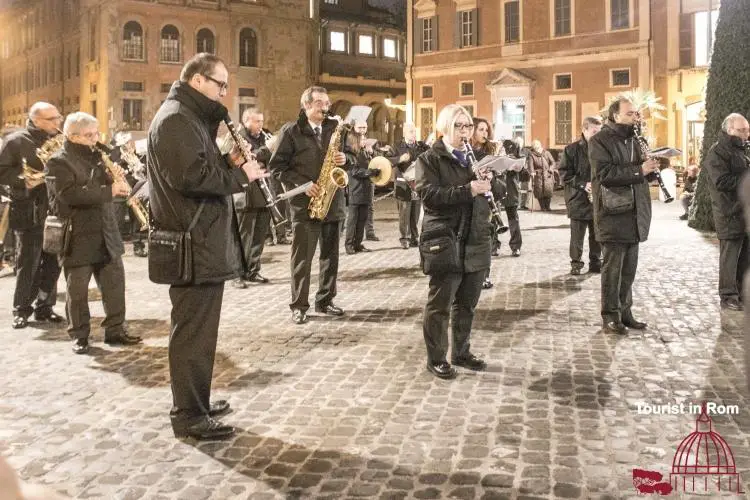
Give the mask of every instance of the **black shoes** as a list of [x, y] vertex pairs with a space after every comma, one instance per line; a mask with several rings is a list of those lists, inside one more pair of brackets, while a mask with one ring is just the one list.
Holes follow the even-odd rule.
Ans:
[[345, 251], [347, 255], [352, 255], [356, 253], [355, 249], [351, 246], [345, 246]]
[[371, 252], [371, 250], [361, 245], [358, 247], [356, 247], [354, 248], [355, 252], [359, 253], [360, 252], [366, 253]]
[[470, 353], [462, 357], [452, 360], [452, 364], [456, 366], [460, 366], [474, 371], [481, 371], [485, 370], [487, 366], [486, 362], [481, 359], [477, 357], [473, 354]]
[[601, 261], [591, 261], [589, 264], [588, 272], [591, 273], [601, 273]]
[[[743, 311], [744, 307], [742, 303], [736, 298], [730, 298], [726, 299], [721, 299], [721, 309], [727, 309], [735, 311]], [[14, 323], [15, 326], [15, 320]]]
[[606, 321], [603, 325], [603, 330], [607, 333], [612, 333], [620, 335], [627, 335], [628, 331], [627, 327], [622, 322], [612, 321]]
[[368, 241], [374, 241], [376, 242], [381, 240], [373, 233], [366, 235], [366, 238], [364, 238]]
[[689, 216], [690, 215], [686, 213], [679, 216], [680, 221], [681, 220], [688, 220]]
[[444, 379], [450, 379], [455, 378], [457, 373], [455, 369], [448, 363], [444, 361], [434, 363], [427, 361], [427, 369], [432, 373], [439, 378]]
[[105, 335], [104, 342], [109, 345], [134, 345], [142, 342], [142, 338], [138, 336], [133, 336], [129, 335], [125, 332], [113, 335]]
[[357, 247], [346, 245], [345, 248], [346, 254], [351, 255], [362, 252], [365, 253], [371, 252], [371, 250], [370, 250], [365, 247], [361, 245]]
[[37, 312], [34, 313], [34, 317], [35, 321], [39, 321], [40, 322], [45, 321], [53, 323], [59, 323], [64, 322], [65, 318], [59, 315], [50, 309], [49, 311]]
[[175, 437], [180, 438], [190, 437], [199, 440], [214, 440], [227, 438], [235, 434], [235, 427], [227, 425], [209, 416], [200, 419], [197, 423], [189, 424], [181, 424], [173, 421], [172, 425]]
[[581, 273], [582, 268], [578, 266], [572, 266], [571, 269], [570, 274], [573, 275], [580, 275]]
[[86, 354], [89, 350], [89, 344], [87, 339], [83, 338], [82, 339], [78, 339], [73, 343], [72, 350], [75, 354]]
[[512, 255], [514, 257], [520, 257], [521, 254], [520, 249], [516, 249], [512, 250]]
[[244, 279], [245, 282], [260, 284], [264, 284], [269, 283], [269, 280], [258, 273], [251, 275]]
[[296, 324], [303, 324], [307, 322], [307, 319], [306, 312], [300, 309], [292, 309], [292, 321]]
[[225, 414], [230, 412], [231, 408], [229, 402], [225, 400], [218, 400], [209, 404], [209, 417], [217, 417]]
[[141, 242], [134, 242], [133, 246], [134, 254], [135, 256], [140, 257], [146, 257], [148, 256], [148, 252], [146, 246], [144, 242], [140, 241]]
[[410, 247], [410, 243], [407, 241], [400, 241], [402, 249], [409, 249]]
[[316, 312], [323, 313], [328, 315], [337, 316], [344, 316], [344, 310], [332, 304], [324, 305], [317, 305], [316, 303], [315, 310]]
[[622, 318], [622, 324], [626, 327], [632, 329], [638, 330], [642, 330], [646, 329], [648, 325], [644, 322], [640, 322], [631, 317], [629, 318]]
[[247, 282], [243, 279], [242, 278], [238, 278], [234, 280], [233, 280], [232, 284], [234, 288], [241, 289], [246, 289], [248, 286]]
[[412, 247], [418, 247], [418, 240], [412, 240], [409, 242], [409, 246]]
[[13, 320], [12, 324], [12, 328], [16, 329], [20, 329], [25, 328], [28, 326], [28, 318], [24, 316], [16, 315]]
[[488, 278], [486, 278], [483, 283], [482, 285], [482, 289], [490, 289], [494, 286], [490, 279]]

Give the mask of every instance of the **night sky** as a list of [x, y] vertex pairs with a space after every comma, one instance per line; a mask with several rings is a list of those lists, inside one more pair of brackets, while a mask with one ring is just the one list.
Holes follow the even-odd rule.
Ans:
[[374, 6], [385, 7], [397, 12], [400, 10], [405, 10], [406, 0], [369, 0], [369, 3]]

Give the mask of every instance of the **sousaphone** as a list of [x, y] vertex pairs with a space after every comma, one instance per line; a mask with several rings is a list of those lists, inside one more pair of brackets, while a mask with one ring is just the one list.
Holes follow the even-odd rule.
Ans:
[[379, 187], [386, 186], [392, 179], [393, 171], [391, 163], [388, 159], [382, 156], [376, 156], [368, 163], [368, 169], [379, 169], [379, 174], [370, 178], [373, 184]]

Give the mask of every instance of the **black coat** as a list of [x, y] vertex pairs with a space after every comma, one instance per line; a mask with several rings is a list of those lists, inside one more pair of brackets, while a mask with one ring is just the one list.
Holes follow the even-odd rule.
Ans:
[[[239, 193], [234, 195], [235, 207], [238, 211], [262, 209], [266, 207], [266, 202], [258, 182], [252, 182], [244, 193]], [[271, 155], [270, 151], [265, 145], [265, 137], [262, 133], [257, 137], [253, 137], [244, 126], [239, 128], [239, 133], [251, 144], [253, 153], [255, 154], [257, 161], [265, 166], [267, 165]], [[238, 200], [238, 197], [244, 196], [242, 200]], [[270, 188], [270, 181], [267, 181]]]
[[348, 188], [349, 190], [349, 205], [369, 205], [373, 203], [373, 194], [371, 177], [378, 174], [377, 171], [368, 168], [371, 156], [362, 149], [357, 156], [357, 162], [348, 170], [349, 180]]
[[578, 141], [566, 146], [561, 156], [559, 169], [564, 185], [564, 192], [568, 218], [576, 220], [593, 220], [593, 207], [585, 190], [585, 185], [591, 181], [591, 168], [588, 153], [588, 144], [583, 135]]
[[239, 237], [230, 195], [243, 190], [249, 183], [246, 173], [238, 168], [230, 168], [215, 142], [220, 121], [227, 115], [226, 107], [212, 100], [180, 81], [174, 83], [171, 91], [152, 121], [148, 135], [148, 171], [150, 206], [156, 228], [181, 231], [186, 231], [201, 202], [206, 203], [192, 234], [194, 275], [194, 284], [221, 282], [238, 276], [242, 268]]
[[[417, 159], [419, 155], [428, 150], [430, 148], [423, 141], [415, 141], [414, 143], [410, 144], [403, 140], [396, 145], [395, 150], [396, 156], [389, 158], [394, 167], [398, 168], [402, 175], [406, 171], [413, 162]], [[402, 154], [409, 154], [409, 159], [405, 161], [399, 161]]]
[[708, 175], [710, 180], [708, 184], [711, 198], [714, 222], [718, 239], [725, 239], [741, 238], [745, 233], [745, 225], [742, 206], [738, 197], [738, 190], [742, 178], [748, 170], [748, 160], [745, 155], [742, 139], [730, 135], [722, 131], [717, 142], [710, 149], [704, 161], [704, 173]]
[[48, 209], [48, 200], [47, 189], [43, 183], [31, 190], [27, 190], [22, 175], [22, 162], [24, 158], [28, 166], [38, 171], [43, 171], [44, 167], [36, 153], [37, 148], [41, 147], [51, 136], [42, 130], [37, 128], [29, 121], [26, 129], [12, 133], [4, 139], [0, 153], [0, 185], [8, 185], [11, 202], [9, 226], [14, 230], [40, 229], [43, 225]]
[[69, 219], [71, 224], [71, 238], [69, 248], [61, 257], [61, 264], [67, 268], [102, 263], [107, 257], [111, 259], [118, 258], [124, 253], [124, 249], [112, 202], [112, 179], [103, 163], [101, 153], [86, 146], [65, 141], [63, 148], [50, 158], [46, 166], [46, 180], [52, 213], [61, 218]]
[[[633, 127], [607, 123], [600, 132], [593, 136], [589, 143], [589, 158], [592, 174], [593, 209], [596, 238], [598, 242], [636, 243], [646, 241], [649, 233], [651, 218], [651, 199], [648, 181], [641, 170], [641, 166], [644, 161], [643, 154], [633, 131]], [[610, 188], [614, 187], [631, 186], [634, 198], [634, 209], [621, 214], [606, 214], [602, 212], [601, 185]]]
[[416, 165], [416, 189], [422, 199], [424, 210], [422, 232], [445, 227], [450, 228], [461, 240], [461, 245], [463, 272], [467, 273], [489, 269], [491, 245], [490, 239], [491, 231], [489, 204], [484, 196], [472, 196], [470, 182], [475, 178], [471, 168], [462, 166], [448, 150], [442, 140], [437, 140], [431, 149], [419, 156]]
[[[337, 120], [327, 119], [322, 124], [321, 141], [322, 147], [318, 145], [314, 132], [308, 121], [304, 111], [300, 111], [298, 121], [285, 124], [281, 129], [277, 147], [269, 162], [269, 168], [271, 172], [283, 185], [288, 190], [311, 181], [317, 183], [318, 179], [329, 145], [331, 137], [338, 124]], [[310, 220], [308, 213], [308, 206], [311, 198], [303, 193], [290, 199], [291, 216], [293, 222], [306, 221]], [[335, 195], [325, 221], [336, 221], [345, 219], [345, 205], [343, 189], [339, 189]], [[348, 153], [347, 158], [347, 164], [341, 167], [347, 170], [357, 161], [353, 154]], [[341, 137], [341, 145], [345, 144], [345, 137]], [[338, 150], [344, 152], [343, 145]]]

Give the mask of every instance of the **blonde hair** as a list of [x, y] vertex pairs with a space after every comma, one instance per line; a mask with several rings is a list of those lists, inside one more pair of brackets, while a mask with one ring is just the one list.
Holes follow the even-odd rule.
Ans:
[[456, 121], [460, 115], [464, 115], [471, 123], [473, 123], [471, 114], [462, 106], [455, 104], [449, 104], [442, 109], [438, 116], [436, 124], [436, 130], [438, 134], [451, 138], [453, 137], [454, 127]]

